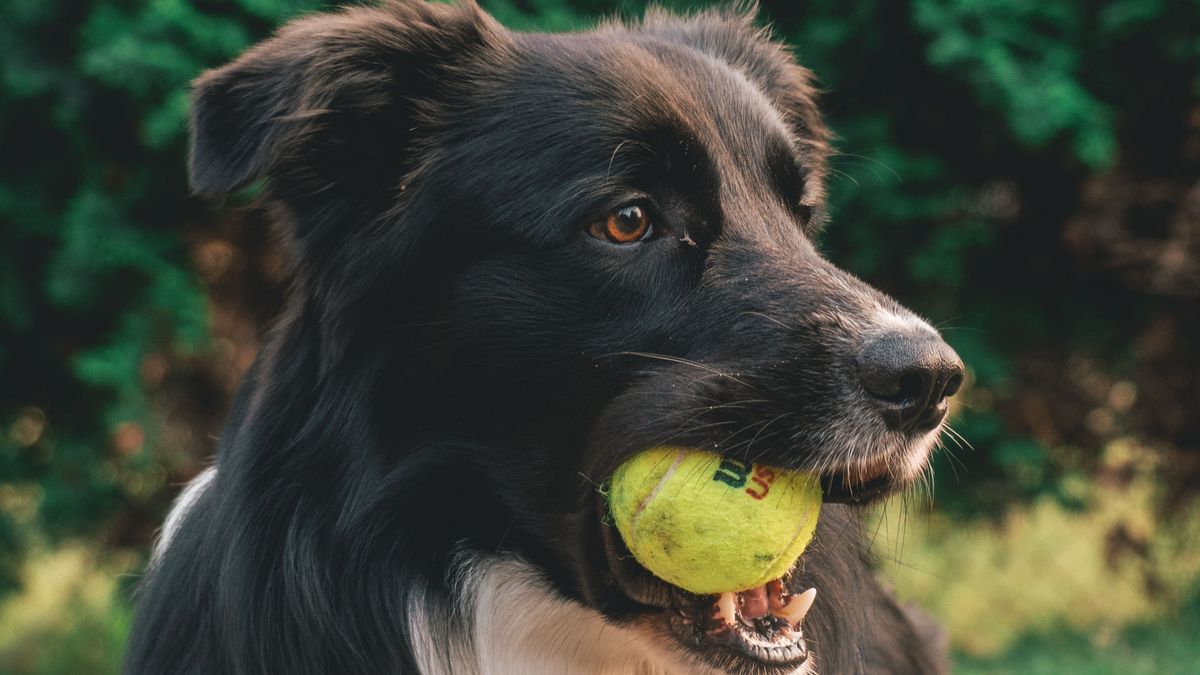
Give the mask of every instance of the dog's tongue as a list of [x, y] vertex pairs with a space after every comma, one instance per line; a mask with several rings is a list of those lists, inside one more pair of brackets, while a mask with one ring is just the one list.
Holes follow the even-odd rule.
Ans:
[[766, 615], [769, 609], [769, 597], [774, 598], [774, 594], [766, 586], [759, 587], [738, 593], [738, 598], [742, 614], [744, 617], [752, 619], [759, 618]]
[[716, 602], [717, 613], [726, 624], [733, 625], [737, 623], [739, 615], [745, 620], [755, 620], [770, 614], [784, 620], [793, 627], [801, 623], [811, 607], [816, 595], [816, 588], [811, 588], [797, 595], [789, 594], [781, 580], [776, 579], [762, 586], [738, 592], [726, 592], [719, 595]]

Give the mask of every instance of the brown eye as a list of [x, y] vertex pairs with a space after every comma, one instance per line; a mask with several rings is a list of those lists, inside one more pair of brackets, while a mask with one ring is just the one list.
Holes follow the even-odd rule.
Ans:
[[617, 244], [631, 244], [643, 239], [651, 232], [651, 224], [649, 216], [643, 207], [635, 205], [630, 205], [611, 212], [604, 221], [598, 222], [591, 225], [590, 232], [594, 237], [601, 238]]

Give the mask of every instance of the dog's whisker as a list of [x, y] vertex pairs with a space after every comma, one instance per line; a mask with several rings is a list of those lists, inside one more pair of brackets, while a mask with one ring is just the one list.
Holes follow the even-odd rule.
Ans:
[[965, 450], [965, 448], [962, 444], [959, 439], [954, 436], [952, 432], [947, 429], [944, 435], [939, 436], [938, 443], [940, 447], [946, 447], [942, 439], [945, 438], [949, 438], [960, 450]]
[[960, 433], [947, 424], [945, 426], [946, 431], [969, 450], [974, 451], [975, 449], [971, 443]]
[[[752, 438], [740, 441], [736, 443], [726, 445], [722, 444], [722, 449], [726, 454], [730, 454], [745, 446], [749, 452], [749, 446], [753, 445], [754, 442], [760, 438], [757, 434]], [[749, 464], [756, 464], [761, 458], [761, 452], [760, 455], [754, 459], [751, 459], [747, 456], [743, 456], [743, 461]], [[774, 437], [779, 432], [771, 432], [762, 437], [764, 440]]]
[[750, 439], [746, 446], [746, 456], [750, 463], [755, 463], [762, 454], [762, 453], [753, 460], [749, 460], [749, 453], [753, 445], [760, 437], [765, 430], [776, 422], [791, 416], [791, 412], [785, 412], [773, 418], [761, 425], [758, 431], [753, 438]]
[[835, 167], [829, 166], [828, 170], [831, 175], [844, 178], [853, 183], [856, 188], [860, 188], [861, 185], [857, 179], [852, 175]]
[[795, 330], [793, 327], [777, 318], [761, 312], [755, 311], [746, 311], [741, 314], [744, 316], [755, 316], [771, 322], [789, 331]]
[[935, 329], [939, 331], [944, 330], [975, 330], [979, 332], [987, 332], [981, 329], [964, 327], [951, 327], [952, 322], [965, 318], [972, 317], [980, 318], [982, 315], [978, 313], [966, 313], [955, 315], [935, 324]]
[[727, 378], [749, 388], [753, 386], [733, 374], [723, 371], [710, 365], [680, 357], [649, 352], [631, 351], [619, 351], [604, 356], [618, 356], [625, 355], [660, 360], [696, 368], [718, 376]]
[[[854, 166], [865, 166], [873, 164], [887, 170], [899, 182], [903, 182], [901, 176], [889, 165], [882, 161], [872, 157], [855, 153], [842, 152], [838, 152], [833, 155], [834, 159], [850, 158], [863, 160], [863, 162], [846, 162]], [[879, 178], [879, 173], [875, 175]]]

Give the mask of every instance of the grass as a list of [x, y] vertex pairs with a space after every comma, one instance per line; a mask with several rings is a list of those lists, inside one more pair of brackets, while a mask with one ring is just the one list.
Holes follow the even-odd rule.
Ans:
[[[1171, 675], [1196, 672], [1200, 659], [1200, 506], [1165, 523], [1156, 514], [1155, 470], [1135, 470], [1132, 479], [1119, 484], [1081, 483], [1074, 492], [1083, 508], [1069, 508], [1049, 499], [1014, 508], [998, 521], [957, 521], [913, 501], [889, 503], [873, 524], [874, 549], [884, 560], [879, 574], [904, 599], [914, 602], [938, 618], [949, 631], [957, 674]], [[79, 545], [44, 551], [26, 566], [23, 591], [0, 602], [0, 675], [117, 675], [130, 623], [130, 609], [119, 580], [137, 567], [140, 556], [104, 554]], [[1140, 462], [1137, 447], [1116, 445], [1107, 449], [1106, 462]], [[1115, 530], [1137, 545], [1114, 553], [1112, 535]]]
[[[1155, 471], [1131, 471], [1132, 478], [1121, 483], [1083, 482], [1073, 490], [1083, 508], [1064, 506], [1051, 497], [1013, 508], [999, 520], [958, 521], [911, 502], [889, 503], [874, 524], [874, 550], [883, 560], [879, 575], [902, 597], [926, 609], [948, 629], [953, 649], [980, 664], [1004, 654], [1019, 659], [1055, 651], [1077, 653], [1075, 636], [1087, 636], [1088, 652], [1112, 650], [1111, 657], [1118, 660], [1124, 644], [1130, 649], [1149, 642], [1143, 637], [1127, 644], [1117, 639], [1128, 627], [1155, 626], [1169, 631], [1177, 617], [1186, 613], [1185, 601], [1196, 593], [1200, 574], [1200, 506], [1164, 522], [1158, 515]], [[1107, 450], [1110, 459], [1123, 464], [1138, 453], [1129, 447], [1116, 446]]]
[[956, 660], [954, 672], [966, 675], [1007, 675], [1011, 673], [1032, 675], [1192, 675], [1200, 662], [1200, 600], [1194, 600], [1178, 615], [1153, 622], [1129, 626], [1115, 636], [1107, 639], [1071, 632], [1026, 637], [1009, 646], [1003, 654], [989, 658], [978, 658], [960, 655]]
[[[49, 556], [29, 591], [6, 604], [0, 614], [0, 675], [117, 675], [129, 624], [129, 609], [117, 596], [114, 583], [102, 581], [103, 574], [79, 565], [87, 557], [76, 551]], [[993, 657], [979, 657], [957, 654], [954, 671], [963, 675], [1065, 675], [1181, 675], [1193, 673], [1200, 657], [1200, 599], [1188, 604], [1182, 613], [1153, 622], [1132, 625], [1104, 639], [1067, 630], [1024, 636]], [[93, 595], [98, 589], [106, 589], [107, 595]], [[64, 572], [71, 576], [50, 578]]]
[[[117, 675], [129, 624], [129, 610], [114, 584], [114, 566], [99, 564], [83, 549], [73, 548], [48, 554], [32, 566], [25, 591], [0, 607], [0, 675]], [[1180, 675], [1193, 673], [1200, 659], [1200, 595], [1176, 613], [1150, 622], [1134, 623], [1115, 633], [1084, 633], [1063, 627], [1036, 634], [1026, 634], [989, 657], [956, 654], [954, 672], [964, 675], [1064, 675]]]
[[23, 592], [9, 598], [0, 607], [0, 675], [61, 675], [86, 673], [99, 675], [118, 674], [130, 625], [130, 612], [126, 603], [119, 597], [116, 579], [130, 564], [109, 560], [103, 561], [85, 547], [72, 546], [41, 555], [26, 567]]

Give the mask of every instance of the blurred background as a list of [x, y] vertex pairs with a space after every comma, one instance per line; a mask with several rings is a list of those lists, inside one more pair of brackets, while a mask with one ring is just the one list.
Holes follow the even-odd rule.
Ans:
[[[821, 243], [831, 258], [933, 319], [970, 367], [970, 379], [936, 462], [936, 488], [876, 508], [870, 527], [881, 575], [903, 597], [923, 605], [947, 627], [958, 673], [1195, 673], [1200, 663], [1200, 99], [1200, 0], [762, 0], [762, 16], [822, 80], [824, 108], [839, 140], [830, 184], [835, 216]], [[130, 616], [130, 594], [171, 498], [209, 461], [228, 401], [281, 300], [281, 258], [253, 201], [204, 202], [188, 197], [184, 164], [188, 82], [304, 11], [336, 4], [302, 0], [0, 0], [0, 674], [117, 673]], [[595, 0], [485, 0], [481, 3], [512, 28], [564, 30], [586, 27], [605, 15], [638, 15], [644, 3]]]

